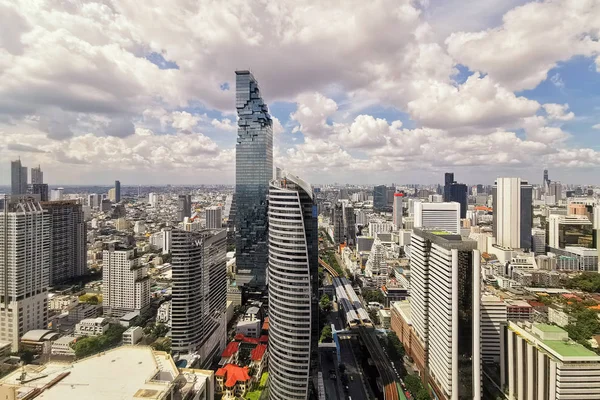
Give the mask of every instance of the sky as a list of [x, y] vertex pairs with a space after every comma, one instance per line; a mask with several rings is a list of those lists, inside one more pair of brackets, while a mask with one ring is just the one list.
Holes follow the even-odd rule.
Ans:
[[234, 183], [236, 130], [235, 97], [235, 69], [251, 69], [274, 119], [275, 164], [313, 183], [442, 183], [444, 172], [453, 171], [458, 182], [491, 184], [498, 176], [517, 176], [539, 184], [544, 167], [550, 169], [550, 178], [567, 183], [600, 184], [600, 0], [550, 0], [529, 2], [513, 0], [275, 0], [264, 1], [148, 0], [139, 3], [126, 0], [0, 0], [0, 184], [10, 183], [10, 160], [20, 157], [25, 166], [41, 165], [48, 184], [105, 184], [118, 179], [125, 185]]

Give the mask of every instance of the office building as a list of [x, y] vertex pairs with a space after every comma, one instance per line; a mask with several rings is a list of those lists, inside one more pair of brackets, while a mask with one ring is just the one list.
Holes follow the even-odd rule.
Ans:
[[343, 203], [337, 203], [332, 209], [333, 237], [335, 245], [344, 244], [350, 244], [354, 245], [356, 242], [356, 216], [354, 213], [354, 208]]
[[395, 193], [394, 196], [393, 211], [393, 215], [392, 219], [395, 229], [402, 229], [403, 204], [403, 193]]
[[238, 131], [236, 149], [236, 176], [235, 199], [236, 204], [235, 227], [236, 259], [239, 281], [254, 287], [265, 287], [266, 283], [268, 226], [267, 221], [267, 198], [270, 182], [273, 178], [273, 123], [267, 107], [261, 96], [257, 81], [249, 71], [236, 71], [236, 107], [238, 115]]
[[481, 399], [481, 352], [480, 335], [481, 327], [480, 280], [480, 253], [476, 248], [476, 242], [451, 233], [437, 230], [426, 230], [415, 228], [411, 240], [411, 304], [410, 315], [418, 340], [423, 343], [426, 353], [425, 377], [432, 386], [439, 398], [456, 400], [461, 399]]
[[466, 218], [467, 208], [468, 210], [467, 200], [468, 194], [467, 185], [458, 183], [454, 179], [454, 173], [445, 173], [445, 180], [443, 202], [458, 202], [460, 205], [460, 218], [462, 219]]
[[120, 182], [119, 180], [115, 180], [114, 193], [114, 202], [119, 203], [121, 200], [121, 187]]
[[37, 165], [39, 166], [36, 169], [35, 167], [31, 169], [31, 184], [43, 184], [43, 171], [41, 170], [41, 166]]
[[506, 333], [507, 348], [503, 351], [503, 358], [501, 364], [502, 372], [502, 386], [508, 389], [508, 398], [516, 400], [539, 399], [600, 399], [600, 380], [596, 378], [600, 375], [600, 356], [582, 345], [569, 339], [567, 332], [557, 326], [538, 323], [520, 323], [510, 321]]
[[172, 239], [171, 249], [172, 255], [172, 281], [171, 324], [172, 351], [180, 353], [196, 353], [200, 358], [200, 364], [204, 367], [210, 365], [214, 356], [218, 354], [224, 349], [227, 337], [226, 324], [227, 279], [226, 274], [226, 232], [222, 230], [208, 230], [197, 232], [191, 232], [175, 229], [171, 231]]
[[48, 185], [43, 183], [36, 183], [28, 186], [28, 190], [27, 192], [28, 194], [39, 195], [40, 197], [40, 201], [48, 201], [49, 199], [49, 192]]
[[387, 187], [384, 185], [379, 185], [374, 187], [373, 192], [373, 208], [376, 210], [381, 210], [387, 208]]
[[554, 196], [555, 202], [559, 203], [562, 198], [562, 186], [560, 182], [555, 181], [550, 183], [548, 187], [549, 191], [547, 195], [552, 196]]
[[158, 194], [154, 193], [149, 193], [149, 202], [150, 206], [155, 207], [157, 207], [159, 200]]
[[456, 234], [460, 234], [460, 204], [455, 202], [451, 203], [432, 203], [414, 202], [414, 227], [417, 228], [438, 229], [450, 232]]
[[184, 221], [186, 217], [187, 218], [191, 218], [191, 210], [192, 206], [191, 195], [187, 194], [183, 195], [179, 195], [178, 198], [178, 220], [180, 221]]
[[11, 191], [12, 195], [23, 195], [27, 193], [27, 179], [28, 171], [27, 167], [22, 166], [20, 159], [11, 162]]
[[534, 228], [532, 231], [532, 250], [536, 256], [546, 254], [546, 230], [542, 229]]
[[98, 209], [100, 206], [101, 196], [98, 194], [92, 194], [88, 195], [88, 205], [93, 209]]
[[217, 206], [213, 206], [215, 207], [210, 207], [206, 209], [206, 229], [222, 229], [222, 208]]
[[[500, 364], [501, 354], [503, 347], [501, 339], [501, 333], [503, 328], [507, 322], [507, 304], [499, 297], [492, 295], [483, 295], [481, 298], [481, 342], [482, 362], [493, 364]], [[494, 380], [499, 381], [499, 376]]]
[[13, 352], [19, 351], [19, 339], [30, 330], [47, 328], [48, 318], [47, 303], [50, 262], [51, 221], [47, 211], [33, 198], [25, 196], [5, 196], [0, 206], [0, 341], [9, 342]]
[[532, 249], [532, 231], [533, 219], [532, 186], [519, 178], [498, 178], [492, 189], [493, 205], [493, 230], [497, 245], [504, 247], [517, 248], [528, 250]]
[[47, 202], [41, 202], [42, 207], [47, 210], [51, 220], [51, 241], [50, 256], [51, 260], [50, 264], [49, 285], [55, 285], [86, 274], [87, 270], [87, 250], [86, 246], [87, 236], [87, 229], [81, 204], [79, 204], [74, 200], [69, 201]]
[[143, 264], [141, 258], [137, 256], [137, 249], [123, 246], [117, 241], [105, 243], [102, 262], [103, 280], [103, 308], [105, 316], [120, 317], [135, 311], [142, 313], [150, 304], [150, 281], [148, 273], [148, 266]]
[[548, 171], [547, 169], [544, 169], [543, 174], [543, 179], [542, 186], [544, 190], [544, 193], [546, 193], [550, 182]]
[[548, 255], [555, 257], [555, 269], [565, 271], [579, 271], [600, 272], [598, 263], [599, 255], [596, 248], [590, 248], [574, 246], [567, 246], [563, 249], [550, 247]]
[[568, 246], [572, 246], [588, 248], [595, 248], [596, 244], [594, 239], [593, 230], [593, 225], [587, 216], [581, 215], [555, 215], [553, 214], [548, 217], [547, 228], [547, 243], [550, 248], [563, 249]]
[[51, 190], [50, 197], [50, 201], [59, 201], [63, 200], [64, 194], [64, 188], [60, 187], [62, 188], [53, 189]]
[[318, 369], [313, 356], [317, 350], [318, 324], [317, 294], [318, 288], [318, 233], [316, 208], [313, 201], [313, 194], [311, 186], [297, 177], [285, 173], [272, 182], [269, 195], [269, 288], [269, 348], [270, 400], [307, 400], [312, 379], [311, 372]]
[[112, 189], [109, 189], [107, 197], [111, 202], [116, 203], [116, 192], [115, 188], [110, 188]]

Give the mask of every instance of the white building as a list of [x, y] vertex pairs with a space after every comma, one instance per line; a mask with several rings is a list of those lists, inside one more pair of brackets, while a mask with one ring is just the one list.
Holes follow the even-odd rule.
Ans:
[[414, 208], [415, 212], [414, 217], [414, 228], [438, 229], [450, 232], [456, 234], [460, 234], [460, 204], [456, 202], [432, 203], [414, 202]]
[[134, 228], [134, 233], [140, 235], [145, 233], [146, 229], [145, 221], [139, 220], [137, 221], [135, 221]]
[[215, 206], [214, 207], [210, 207], [206, 209], [206, 229], [222, 229], [222, 211], [221, 207]]
[[[429, 376], [441, 390], [446, 399], [459, 400], [459, 386], [472, 387], [472, 393], [460, 393], [465, 398], [481, 399], [481, 345], [480, 341], [481, 319], [480, 287], [481, 283], [480, 268], [480, 253], [476, 248], [476, 243], [471, 240], [463, 240], [460, 235], [434, 230], [424, 230], [415, 228], [411, 241], [411, 303], [411, 319], [418, 339], [423, 342], [428, 350], [428, 366]], [[458, 347], [463, 335], [472, 335], [472, 346]], [[466, 377], [473, 379], [467, 384], [461, 381]]]
[[534, 324], [509, 322], [507, 333], [507, 348], [503, 353], [503, 358], [501, 362], [501, 372], [506, 369], [507, 373], [502, 373], [501, 378], [502, 386], [508, 387], [508, 398], [516, 400], [539, 399], [600, 399], [600, 356], [581, 345], [570, 340], [566, 331], [556, 326], [544, 324]]
[[394, 193], [393, 208], [393, 215], [392, 219], [395, 229], [402, 229], [403, 204], [403, 193]]
[[172, 237], [172, 230], [170, 229], [164, 228], [162, 229], [163, 237], [163, 245], [162, 243], [163, 254], [165, 254], [170, 253], [171, 249]]
[[55, 295], [50, 298], [48, 305], [49, 305], [49, 309], [55, 311], [59, 311], [66, 310], [77, 305], [78, 301], [77, 297], [70, 295]]
[[159, 198], [158, 194], [154, 193], [149, 193], [149, 203], [151, 207], [157, 207], [159, 202]]
[[310, 377], [311, 334], [312, 324], [311, 298], [315, 297], [316, 288], [312, 286], [310, 271], [316, 270], [318, 261], [317, 228], [317, 219], [313, 212], [313, 191], [310, 185], [299, 178], [289, 174], [282, 174], [270, 183], [268, 216], [269, 224], [269, 263], [268, 267], [269, 323], [269, 342], [270, 400], [307, 400]]
[[236, 334], [242, 334], [247, 337], [258, 338], [261, 332], [261, 320], [242, 320], [237, 323], [236, 328]]
[[533, 220], [532, 211], [532, 186], [518, 178], [498, 178], [492, 190], [494, 206], [493, 217], [494, 235], [496, 238], [496, 244], [503, 247], [531, 249], [531, 233]]
[[38, 329], [46, 329], [48, 321], [48, 299], [47, 294], [51, 261], [50, 247], [51, 243], [51, 221], [48, 212], [42, 208], [40, 204], [28, 196], [5, 196], [4, 203], [5, 209], [1, 209], [0, 228], [0, 296], [3, 300], [0, 309], [0, 341], [10, 342], [14, 352], [19, 351], [19, 339], [28, 331]]
[[[574, 233], [578, 233], [587, 228], [591, 234], [592, 227], [592, 223], [586, 215], [550, 215], [548, 218], [548, 243], [549, 247], [560, 249], [567, 246], [578, 245], [583, 245], [586, 243], [570, 243], [569, 237], [564, 230], [570, 230]], [[586, 239], [587, 235], [569, 235], [576, 240], [579, 239]]]
[[500, 363], [502, 346], [501, 345], [501, 333], [503, 328], [507, 323], [507, 306], [505, 302], [497, 296], [491, 295], [483, 295], [481, 299], [481, 345], [482, 361], [496, 364]]
[[163, 247], [163, 239], [164, 233], [163, 231], [159, 231], [152, 234], [149, 238], [149, 244], [155, 249], [162, 249]]
[[388, 270], [386, 262], [386, 249], [379, 238], [376, 238], [371, 249], [368, 259], [365, 266], [365, 276], [372, 279], [378, 287], [380, 287], [386, 284], [388, 276]]
[[393, 231], [395, 227], [391, 223], [379, 220], [374, 220], [369, 222], [369, 232], [370, 236], [376, 236], [376, 234], [381, 233], [389, 233]]
[[160, 305], [157, 312], [156, 321], [162, 323], [163, 323], [168, 326], [171, 326], [171, 301], [166, 301]]
[[134, 326], [130, 327], [124, 332], [122, 336], [124, 346], [125, 345], [134, 345], [136, 344], [142, 339], [143, 335], [143, 329], [139, 326]]
[[56, 189], [52, 189], [50, 193], [50, 200], [53, 201], [59, 201], [63, 199], [63, 196], [64, 188], [58, 188]]
[[103, 307], [105, 315], [116, 317], [122, 316], [129, 312], [136, 311], [140, 312], [148, 307], [150, 303], [150, 283], [147, 265], [143, 265], [140, 258], [136, 257], [136, 250], [129, 248], [122, 248], [118, 242], [111, 242], [107, 244], [107, 249], [103, 251]]
[[96, 318], [84, 319], [77, 323], [75, 327], [75, 337], [88, 336], [99, 336], [103, 334], [108, 330], [109, 326], [108, 319], [101, 317]]
[[57, 339], [56, 341], [52, 342], [51, 349], [51, 354], [59, 356], [75, 356], [75, 352], [72, 346], [78, 339], [74, 336], [64, 336]]

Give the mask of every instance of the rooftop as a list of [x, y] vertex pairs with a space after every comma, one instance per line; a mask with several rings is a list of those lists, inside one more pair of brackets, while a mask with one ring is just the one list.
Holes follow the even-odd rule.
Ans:
[[226, 379], [225, 384], [226, 387], [232, 387], [236, 385], [236, 383], [242, 381], [242, 382], [249, 381], [250, 377], [248, 373], [248, 367], [240, 367], [236, 365], [232, 364], [228, 364], [223, 367], [218, 369], [214, 375], [218, 377], [223, 377]]
[[564, 330], [557, 326], [546, 324], [545, 324], [540, 323], [535, 325], [539, 330], [543, 332], [547, 332], [562, 333]]
[[565, 357], [597, 357], [598, 355], [594, 352], [577, 343], [573, 342], [547, 340], [543, 342], [556, 352]]

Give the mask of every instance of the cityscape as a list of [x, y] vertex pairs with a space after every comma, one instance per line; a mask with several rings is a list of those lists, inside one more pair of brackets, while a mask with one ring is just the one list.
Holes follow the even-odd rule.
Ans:
[[17, 400], [600, 400], [600, 157], [597, 94], [600, 89], [600, 3], [595, 0], [485, 1], [378, 0], [370, 2], [197, 2], [155, 0], [135, 6], [125, 1], [37, 2], [0, 0], [0, 24], [8, 27], [0, 45], [0, 187], [0, 399]]

